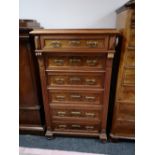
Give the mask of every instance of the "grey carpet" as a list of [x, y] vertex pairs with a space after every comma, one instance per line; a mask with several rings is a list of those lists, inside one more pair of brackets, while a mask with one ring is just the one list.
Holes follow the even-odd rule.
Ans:
[[96, 153], [112, 155], [134, 155], [135, 153], [135, 143], [133, 142], [121, 142], [113, 143], [109, 142], [103, 143], [98, 139], [92, 138], [82, 138], [64, 137], [60, 137], [56, 136], [54, 139], [50, 140], [43, 136], [24, 135], [20, 135], [19, 138], [19, 145], [21, 146], [35, 148], [54, 149], [59, 150], [63, 150], [74, 151], [92, 153]]

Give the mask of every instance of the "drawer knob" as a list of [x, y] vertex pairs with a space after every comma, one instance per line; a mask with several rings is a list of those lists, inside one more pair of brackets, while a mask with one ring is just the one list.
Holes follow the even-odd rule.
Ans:
[[51, 44], [54, 48], [58, 48], [62, 46], [61, 45], [60, 41], [52, 41]]
[[73, 46], [77, 46], [80, 45], [80, 41], [78, 40], [71, 40], [73, 41], [69, 41], [69, 44]]
[[86, 79], [85, 82], [86, 80], [86, 84], [91, 85], [92, 85], [96, 84], [96, 80], [94, 79]]
[[95, 117], [95, 114], [93, 113], [87, 113], [86, 111], [85, 115], [89, 117]]
[[87, 46], [92, 47], [90, 48], [94, 48], [98, 46], [98, 41], [87, 41]]

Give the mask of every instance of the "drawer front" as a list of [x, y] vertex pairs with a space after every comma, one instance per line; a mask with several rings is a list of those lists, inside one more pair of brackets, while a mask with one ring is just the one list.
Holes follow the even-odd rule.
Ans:
[[135, 70], [133, 69], [125, 69], [124, 72], [124, 78], [123, 83], [126, 84], [130, 84], [134, 85], [135, 81]]
[[128, 121], [120, 120], [116, 120], [115, 125], [115, 127], [113, 131], [114, 131], [114, 134], [118, 134], [126, 136], [132, 136], [130, 135], [134, 136], [135, 134], [135, 122], [133, 121]]
[[100, 125], [98, 124], [92, 124], [84, 123], [86, 124], [78, 123], [69, 123], [63, 122], [59, 121], [61, 122], [53, 122], [53, 130], [56, 131], [76, 131], [80, 130], [78, 131], [89, 132], [94, 132], [98, 133], [100, 130]]
[[59, 119], [61, 120], [63, 118], [76, 118], [74, 117], [79, 118], [84, 118], [94, 120], [92, 119], [96, 120], [100, 120], [101, 116], [101, 112], [96, 110], [89, 110], [73, 109], [67, 109], [67, 110], [64, 108], [60, 109], [56, 109], [52, 107], [54, 109], [50, 109], [52, 110], [52, 118], [55, 119]]
[[55, 90], [51, 92], [49, 92], [49, 103], [53, 103], [58, 104], [58, 103], [71, 104], [91, 104], [89, 105], [96, 104], [101, 104], [103, 100], [103, 92], [101, 91], [97, 92], [93, 92], [79, 91], [65, 91], [59, 90]]
[[96, 70], [96, 68], [103, 69], [105, 68], [106, 58], [106, 54], [101, 55], [103, 56], [99, 55], [101, 56], [84, 56], [86, 55], [82, 56], [77, 55], [69, 56], [70, 55], [62, 56], [50, 55], [46, 56], [46, 61], [45, 59], [46, 65], [46, 69], [56, 69], [54, 68], [62, 69], [66, 69], [70, 68], [77, 69], [85, 69], [83, 68], [91, 69], [95, 68]]
[[135, 105], [130, 103], [125, 103], [121, 102], [120, 104], [119, 102], [119, 109], [117, 114], [118, 116], [118, 118], [125, 120], [129, 120], [134, 121], [135, 117]]
[[117, 97], [119, 97], [116, 99], [121, 100], [127, 100], [133, 102], [135, 99], [135, 87], [131, 86], [122, 86], [119, 90]]
[[130, 67], [135, 66], [135, 51], [133, 50], [128, 50], [126, 53], [126, 66], [132, 66]]
[[58, 86], [80, 86], [89, 87], [87, 86], [92, 87], [99, 87], [103, 88], [103, 81], [104, 77], [103, 74], [87, 74], [71, 73], [48, 73], [48, 85], [49, 87]]
[[[42, 36], [41, 39], [41, 47], [44, 49], [53, 49], [57, 48], [62, 49], [85, 49], [94, 48], [99, 49], [97, 48], [107, 49], [108, 43], [108, 36], [105, 35], [105, 36], [92, 37], [82, 36], [76, 37], [78, 36], [70, 36], [72, 35], [64, 36], [62, 34], [60, 38], [57, 34], [57, 36]], [[79, 38], [81, 37], [81, 39]]]

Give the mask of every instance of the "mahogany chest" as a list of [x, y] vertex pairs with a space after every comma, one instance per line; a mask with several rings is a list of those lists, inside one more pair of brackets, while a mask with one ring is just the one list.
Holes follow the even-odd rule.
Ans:
[[35, 47], [35, 54], [37, 58], [40, 72], [43, 100], [45, 112], [46, 125], [47, 127], [46, 136], [50, 137], [56, 134], [86, 136], [98, 137], [104, 141], [106, 138], [106, 132], [107, 114], [109, 98], [109, 91], [110, 87], [112, 63], [115, 52], [116, 39], [119, 31], [112, 29], [54, 29], [50, 30], [35, 30], [30, 33], [34, 35]]
[[40, 25], [34, 20], [20, 20], [19, 23], [19, 125], [20, 133], [33, 133], [42, 134], [44, 131], [44, 118], [42, 101], [41, 94], [41, 89], [39, 76], [39, 72], [36, 58], [33, 52], [33, 50], [34, 46], [33, 41], [30, 37], [29, 32], [33, 30], [33, 29], [40, 28]]

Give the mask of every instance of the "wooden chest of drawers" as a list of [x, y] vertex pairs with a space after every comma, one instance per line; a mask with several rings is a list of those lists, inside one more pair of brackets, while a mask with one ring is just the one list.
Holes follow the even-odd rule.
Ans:
[[47, 129], [46, 136], [50, 137], [54, 134], [78, 135], [83, 136], [97, 136], [104, 140], [106, 139], [106, 126], [108, 105], [112, 63], [115, 51], [116, 39], [118, 32], [115, 30], [101, 29], [97, 30], [93, 29], [87, 30], [79, 30], [68, 29], [64, 30], [42, 30], [32, 31], [31, 34], [35, 36], [35, 53], [37, 57], [40, 70], [42, 89], [46, 119], [46, 123]]
[[117, 82], [115, 99], [114, 104], [112, 123], [110, 137], [113, 139], [134, 139], [135, 137], [135, 40], [134, 35], [135, 37], [135, 31], [134, 27], [135, 23], [135, 17], [134, 8], [135, 2], [132, 0], [126, 4], [121, 8], [117, 11], [117, 27], [122, 33], [122, 43], [120, 59]]

